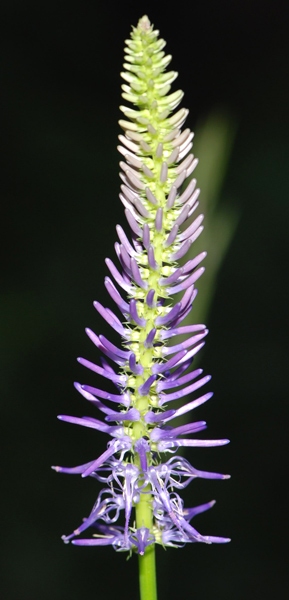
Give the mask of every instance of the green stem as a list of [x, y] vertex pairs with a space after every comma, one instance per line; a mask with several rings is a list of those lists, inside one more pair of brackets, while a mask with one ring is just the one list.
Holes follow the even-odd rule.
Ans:
[[139, 574], [140, 592], [140, 596], [141, 600], [157, 600], [156, 576], [155, 555], [155, 544], [148, 546], [143, 556], [139, 555]]
[[[140, 595], [140, 600], [157, 600], [156, 570], [155, 559], [155, 544], [152, 544], [146, 548], [144, 555], [139, 555], [139, 573]], [[137, 528], [146, 527], [151, 531], [153, 526], [152, 503], [152, 498], [150, 494], [141, 494], [140, 501], [136, 506], [136, 522]]]

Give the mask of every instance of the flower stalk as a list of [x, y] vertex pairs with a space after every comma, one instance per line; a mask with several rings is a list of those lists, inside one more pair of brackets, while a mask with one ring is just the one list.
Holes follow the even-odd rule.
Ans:
[[[157, 600], [157, 581], [156, 572], [155, 549], [155, 544], [151, 544], [146, 549], [144, 553], [138, 555], [139, 565], [139, 576], [140, 596], [140, 600]], [[152, 495], [148, 494], [147, 495], [141, 494], [139, 503], [135, 506], [136, 522], [136, 526], [139, 531], [142, 527], [149, 531], [153, 530], [153, 517], [152, 502], [153, 500]]]
[[[180, 131], [188, 113], [184, 107], [174, 113], [184, 94], [180, 91], [170, 93], [171, 85], [178, 73], [165, 71], [171, 59], [163, 51], [165, 43], [144, 15], [126, 42], [124, 72], [123, 98], [134, 107], [120, 106], [125, 118], [119, 121], [124, 133], [119, 136], [122, 159], [120, 163], [122, 184], [120, 197], [130, 231], [129, 237], [119, 224], [116, 229], [119, 240], [115, 245], [118, 267], [107, 257], [106, 262], [110, 275], [105, 278], [105, 287], [122, 318], [98, 302], [94, 303], [96, 310], [121, 337], [121, 344], [116, 346], [105, 337], [87, 329], [86, 333], [102, 354], [100, 366], [80, 357], [79, 363], [114, 385], [117, 393], [78, 383], [74, 386], [86, 400], [104, 414], [104, 420], [88, 417], [58, 416], [62, 420], [107, 433], [112, 439], [99, 457], [76, 467], [54, 467], [56, 471], [94, 477], [104, 485], [90, 514], [72, 534], [62, 537], [66, 543], [95, 546], [112, 545], [115, 550], [139, 553], [141, 600], [156, 600], [155, 544], [178, 547], [190, 542], [225, 543], [229, 538], [202, 535], [189, 523], [195, 515], [212, 507], [214, 502], [187, 509], [178, 492], [196, 478], [227, 479], [228, 475], [198, 471], [184, 458], [175, 454], [179, 448], [220, 446], [229, 442], [225, 439], [211, 440], [187, 437], [206, 429], [206, 422], [200, 421], [178, 426], [173, 420], [195, 409], [211, 398], [212, 392], [205, 393], [174, 409], [174, 401], [196, 392], [210, 380], [201, 369], [189, 370], [195, 355], [203, 346], [208, 331], [203, 324], [181, 326], [182, 322], [191, 311], [197, 292], [194, 285], [204, 271], [202, 263], [206, 255], [205, 251], [186, 263], [184, 258], [188, 250], [201, 233], [203, 216], [192, 217], [198, 206], [199, 190], [191, 176], [198, 162], [191, 152], [193, 135], [188, 128]], [[86, 539], [82, 534], [93, 527], [93, 536]], [[180, 300], [174, 304], [174, 295], [182, 292]], [[181, 186], [190, 178], [184, 192]]]

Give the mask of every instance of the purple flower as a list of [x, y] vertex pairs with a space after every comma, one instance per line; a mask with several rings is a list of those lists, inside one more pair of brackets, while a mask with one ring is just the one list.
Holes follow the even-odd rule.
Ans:
[[[227, 444], [227, 439], [200, 439], [197, 434], [206, 428], [204, 420], [175, 425], [174, 419], [189, 413], [212, 398], [212, 392], [202, 390], [211, 379], [200, 369], [189, 370], [196, 355], [203, 346], [208, 331], [204, 325], [181, 325], [192, 308], [197, 292], [194, 285], [205, 270], [200, 265], [206, 255], [205, 251], [180, 266], [176, 262], [183, 258], [202, 230], [203, 214], [191, 219], [198, 205], [199, 190], [191, 176], [197, 164], [191, 152], [193, 135], [189, 129], [180, 131], [188, 112], [183, 108], [173, 113], [183, 96], [180, 91], [169, 94], [170, 84], [177, 75], [173, 72], [164, 72], [170, 59], [161, 50], [163, 43], [144, 16], [127, 41], [123, 91], [123, 98], [135, 107], [121, 107], [126, 119], [119, 122], [125, 133], [120, 136], [119, 150], [124, 159], [121, 163], [121, 198], [130, 232], [128, 236], [118, 224], [117, 233], [119, 240], [115, 245], [118, 267], [107, 257], [106, 263], [112, 278], [105, 277], [105, 287], [118, 315], [98, 302], [93, 303], [99, 314], [121, 337], [116, 345], [104, 336], [87, 329], [86, 333], [101, 354], [101, 366], [79, 357], [79, 363], [102, 378], [114, 383], [116, 394], [88, 385], [75, 384], [77, 391], [102, 414], [102, 419], [89, 417], [58, 416], [60, 420], [106, 433], [110, 438], [102, 454], [77, 467], [53, 467], [56, 471], [92, 477], [104, 484], [88, 517], [70, 535], [62, 537], [65, 543], [72, 541], [75, 545], [110, 545], [118, 551], [134, 551], [143, 555], [149, 545], [159, 543], [165, 546], [181, 546], [189, 542], [221, 543], [230, 541], [226, 538], [202, 535], [189, 523], [194, 516], [212, 507], [214, 501], [187, 510], [176, 490], [182, 490], [195, 478], [226, 479], [230, 476], [196, 470], [185, 458], [174, 455], [179, 447], [209, 447]], [[173, 403], [192, 394], [196, 395], [178, 408]], [[82, 537], [88, 530], [92, 531], [92, 537]], [[182, 293], [176, 303], [173, 296]], [[187, 184], [185, 191], [180, 190], [183, 183]]]

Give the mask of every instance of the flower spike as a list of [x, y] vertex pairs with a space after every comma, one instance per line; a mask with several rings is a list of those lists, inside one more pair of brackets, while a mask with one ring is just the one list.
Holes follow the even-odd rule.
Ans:
[[[104, 336], [86, 328], [87, 335], [102, 355], [100, 366], [82, 358], [77, 359], [80, 364], [115, 384], [117, 391], [116, 395], [88, 385], [75, 384], [76, 389], [89, 403], [103, 414], [103, 420], [87, 417], [58, 416], [60, 420], [101, 431], [111, 437], [100, 457], [88, 457], [88, 463], [74, 467], [53, 467], [56, 471], [93, 477], [104, 484], [90, 514], [72, 534], [63, 537], [64, 542], [77, 545], [98, 546], [111, 545], [115, 550], [134, 552], [143, 557], [154, 544], [177, 547], [193, 542], [224, 543], [230, 539], [200, 534], [190, 523], [193, 517], [213, 507], [214, 501], [192, 508], [186, 508], [178, 492], [183, 489], [194, 479], [228, 479], [228, 475], [197, 470], [186, 459], [175, 454], [179, 447], [212, 447], [228, 444], [228, 439], [200, 439], [197, 434], [207, 427], [204, 421], [170, 425], [177, 418], [190, 412], [212, 398], [212, 392], [208, 391], [176, 408], [173, 402], [195, 393], [211, 380], [201, 369], [189, 371], [195, 355], [203, 346], [208, 331], [203, 324], [180, 325], [191, 310], [197, 293], [194, 285], [205, 270], [200, 264], [206, 258], [206, 252], [178, 265], [202, 231], [203, 215], [190, 219], [198, 204], [199, 190], [191, 176], [198, 162], [191, 152], [193, 136], [189, 128], [181, 130], [189, 111], [183, 107], [175, 111], [184, 96], [182, 91], [171, 91], [171, 85], [177, 76], [176, 72], [166, 70], [171, 58], [163, 52], [165, 43], [145, 15], [132, 30], [130, 39], [126, 41], [122, 96], [127, 105], [119, 107], [124, 116], [119, 123], [123, 131], [118, 149], [123, 157], [120, 163], [122, 184], [120, 196], [130, 233], [117, 226], [118, 242], [114, 245], [118, 261], [117, 267], [109, 257], [106, 262], [110, 275], [104, 279], [112, 308], [106, 308], [96, 301], [94, 305], [99, 314], [121, 337], [116, 346]], [[178, 302], [174, 301], [174, 295], [181, 292], [182, 296]], [[115, 411], [107, 401], [119, 405]], [[91, 530], [92, 537], [82, 537]], [[176, 344], [169, 343], [176, 335]], [[119, 317], [114, 314], [115, 304]], [[116, 524], [122, 516], [121, 524]]]

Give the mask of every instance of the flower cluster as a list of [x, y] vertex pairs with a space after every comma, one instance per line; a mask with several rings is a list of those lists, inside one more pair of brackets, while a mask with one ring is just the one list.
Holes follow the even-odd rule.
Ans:
[[[171, 422], [211, 399], [212, 393], [207, 392], [177, 408], [173, 407], [174, 401], [187, 396], [203, 387], [210, 379], [201, 369], [189, 370], [195, 355], [203, 346], [207, 330], [204, 325], [181, 325], [190, 311], [197, 293], [195, 284], [205, 269], [200, 265], [206, 255], [205, 251], [179, 266], [179, 262], [202, 231], [203, 215], [190, 219], [197, 208], [200, 190], [196, 188], [196, 179], [190, 178], [198, 162], [191, 152], [193, 135], [189, 129], [180, 130], [189, 112], [184, 108], [172, 113], [184, 96], [180, 90], [170, 94], [171, 83], [178, 77], [175, 71], [165, 72], [172, 57], [163, 53], [164, 43], [145, 15], [132, 31], [130, 40], [126, 41], [124, 72], [123, 98], [135, 107], [120, 106], [125, 118], [119, 122], [125, 134], [119, 136], [121, 144], [118, 148], [124, 159], [120, 162], [122, 183], [120, 196], [130, 230], [130, 239], [119, 224], [116, 229], [119, 240], [115, 245], [118, 267], [107, 257], [106, 264], [111, 276], [105, 277], [105, 288], [123, 319], [96, 301], [94, 305], [99, 314], [122, 338], [118, 346], [87, 328], [86, 333], [102, 354], [100, 366], [80, 357], [79, 363], [115, 385], [115, 394], [87, 385], [75, 384], [76, 389], [92, 405], [105, 415], [104, 420], [88, 417], [79, 418], [60, 414], [59, 419], [107, 433], [111, 438], [103, 454], [87, 463], [73, 468], [53, 467], [56, 471], [93, 477], [104, 485], [90, 514], [71, 535], [63, 536], [63, 541], [81, 545], [112, 545], [117, 551], [132, 550], [142, 555], [149, 545], [156, 543], [166, 546], [181, 546], [189, 542], [220, 543], [230, 541], [226, 538], [201, 535], [190, 523], [195, 515], [212, 507], [214, 502], [186, 509], [178, 491], [184, 488], [195, 478], [225, 479], [230, 476], [196, 470], [185, 458], [175, 454], [178, 448], [220, 446], [228, 443], [226, 439], [210, 440], [186, 437], [206, 429], [206, 423], [201, 421], [175, 426]], [[94, 535], [88, 539], [79, 536], [90, 527], [94, 528]], [[181, 300], [173, 304], [174, 295], [182, 292]], [[113, 363], [120, 368], [118, 372], [112, 367]], [[180, 190], [187, 179], [185, 190]], [[121, 517], [121, 525], [115, 525]]]

